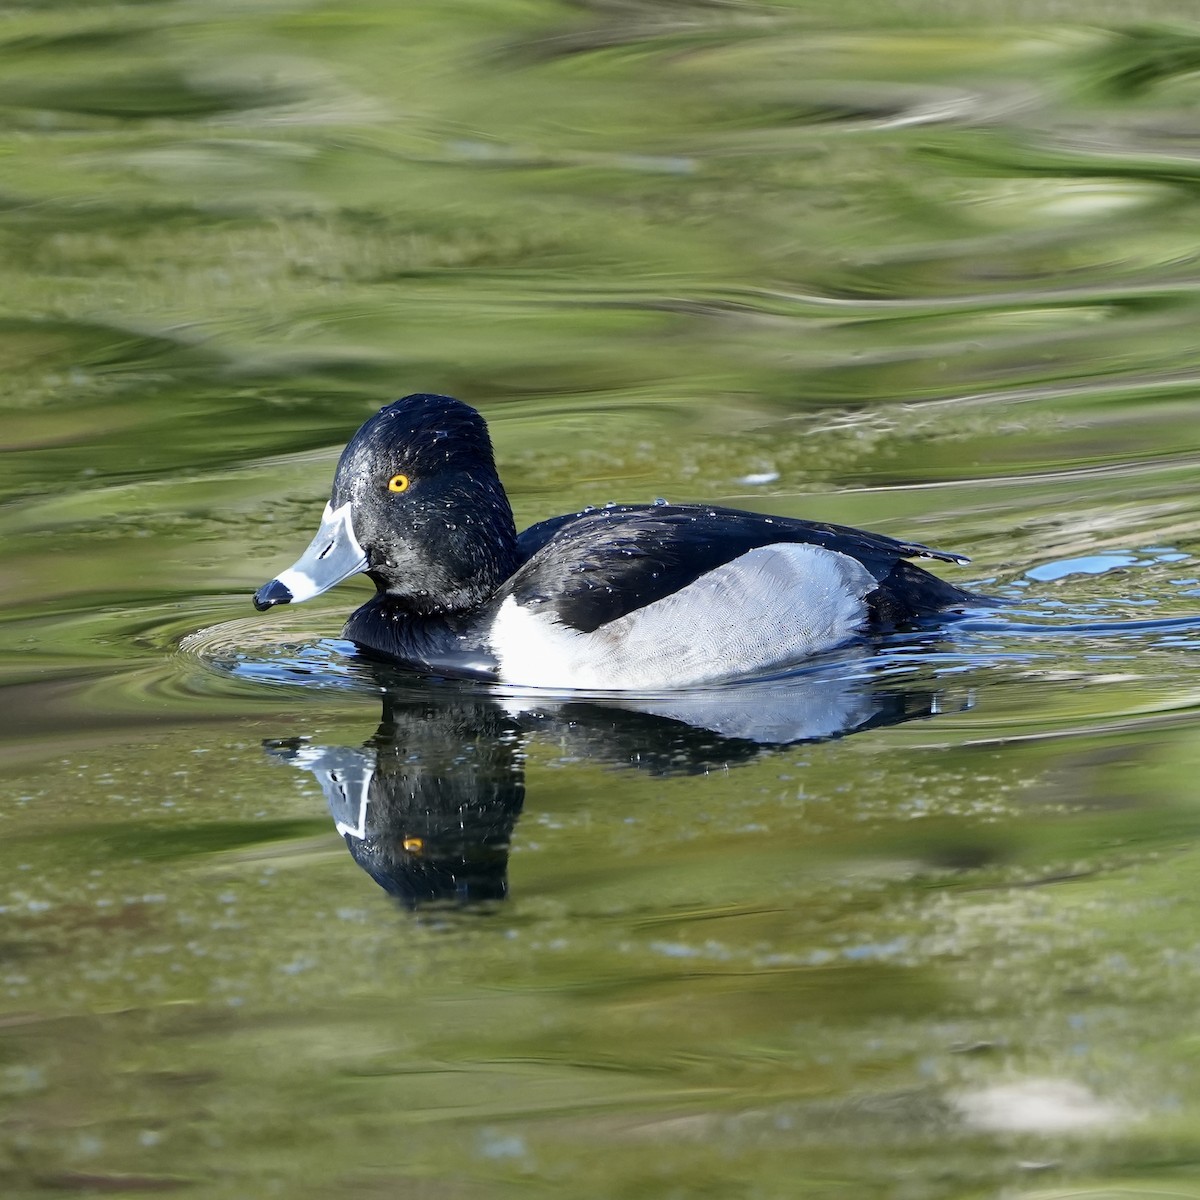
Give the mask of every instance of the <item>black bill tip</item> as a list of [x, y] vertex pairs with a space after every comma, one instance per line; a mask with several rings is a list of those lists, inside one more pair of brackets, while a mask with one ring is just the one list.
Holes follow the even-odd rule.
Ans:
[[269, 582], [256, 591], [253, 598], [254, 607], [259, 611], [265, 611], [276, 605], [290, 603], [293, 599], [292, 593], [287, 586], [281, 583], [277, 578]]

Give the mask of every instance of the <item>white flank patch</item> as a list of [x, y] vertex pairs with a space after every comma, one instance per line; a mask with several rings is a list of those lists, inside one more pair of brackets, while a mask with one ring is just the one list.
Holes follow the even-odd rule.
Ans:
[[516, 686], [600, 690], [662, 690], [750, 676], [786, 665], [846, 642], [862, 627], [867, 611], [863, 598], [878, 585], [866, 567], [851, 557], [811, 545], [783, 543], [758, 548], [710, 572], [671, 595], [585, 634], [558, 623], [550, 613], [521, 608], [511, 596], [502, 603], [491, 629], [491, 641], [500, 663], [499, 681]]

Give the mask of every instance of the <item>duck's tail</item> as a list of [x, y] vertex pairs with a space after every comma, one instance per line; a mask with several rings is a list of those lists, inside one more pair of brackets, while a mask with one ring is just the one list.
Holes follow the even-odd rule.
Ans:
[[993, 597], [960, 588], [907, 561], [901, 560], [866, 598], [872, 627], [881, 630], [896, 629], [919, 622], [924, 618], [949, 611], [993, 607], [1003, 602]]

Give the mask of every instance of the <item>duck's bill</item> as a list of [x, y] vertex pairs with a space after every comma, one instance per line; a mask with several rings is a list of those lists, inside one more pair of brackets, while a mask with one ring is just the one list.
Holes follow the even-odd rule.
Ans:
[[255, 593], [253, 601], [256, 609], [264, 611], [278, 604], [299, 603], [321, 594], [343, 580], [368, 568], [367, 558], [354, 534], [351, 518], [351, 506], [349, 501], [336, 510], [326, 505], [319, 530], [310, 545], [296, 562], [276, 578], [265, 584]]

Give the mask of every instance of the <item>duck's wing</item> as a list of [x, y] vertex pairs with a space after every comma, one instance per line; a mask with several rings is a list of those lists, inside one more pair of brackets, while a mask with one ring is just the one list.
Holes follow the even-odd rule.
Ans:
[[[906, 558], [922, 557], [960, 564], [968, 561], [964, 556], [848, 527], [714, 507], [664, 506], [615, 506], [554, 518], [529, 528], [518, 540], [524, 563], [502, 589], [498, 599], [510, 598], [524, 610], [552, 610], [556, 620], [580, 632], [591, 632], [627, 614], [669, 597], [696, 581], [762, 547], [801, 544], [828, 550], [859, 562], [881, 586], [886, 584]], [[926, 580], [936, 586], [921, 610], [932, 611], [972, 597], [910, 565], [903, 574], [906, 587]]]

